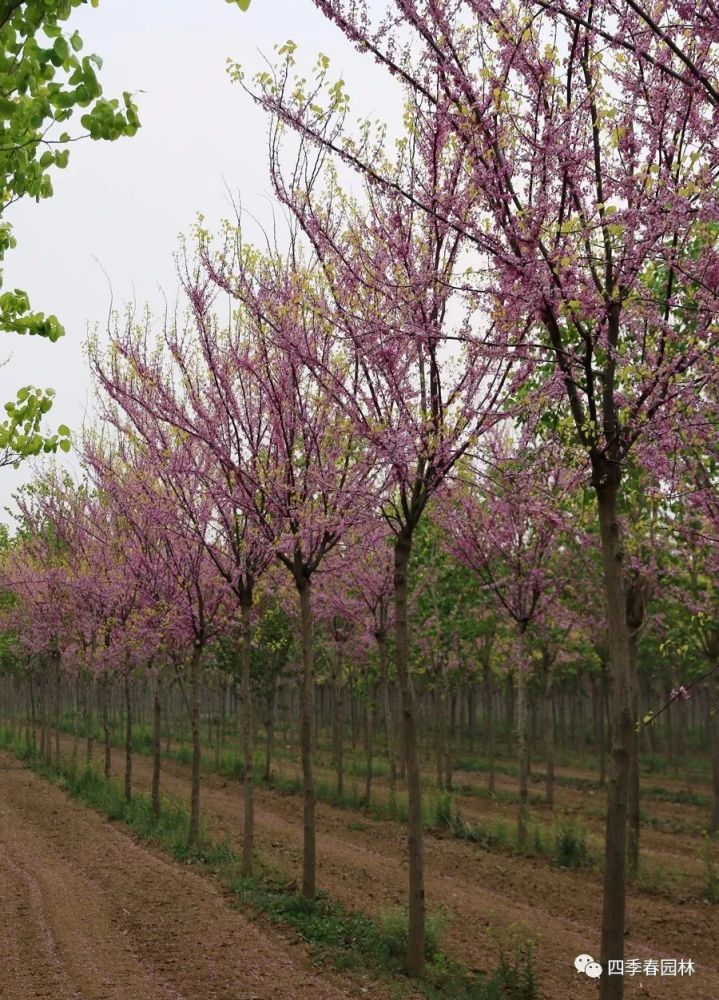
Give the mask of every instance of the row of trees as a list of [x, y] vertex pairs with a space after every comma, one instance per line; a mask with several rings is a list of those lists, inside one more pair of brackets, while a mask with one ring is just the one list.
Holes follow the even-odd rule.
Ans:
[[[81, 635], [91, 658], [129, 673], [136, 657], [169, 659], [185, 680], [194, 741], [192, 837], [199, 823], [200, 674], [208, 650], [229, 636], [239, 651], [244, 705], [251, 702], [251, 647], [257, 598], [283, 579], [293, 592], [303, 676], [304, 893], [315, 895], [314, 783], [312, 745], [316, 613], [352, 621], [361, 606], [385, 676], [388, 632], [401, 704], [403, 751], [409, 800], [409, 972], [422, 973], [425, 917], [418, 726], [413, 676], [418, 646], [441, 648], [453, 613], [439, 604], [416, 638], [409, 627], [417, 573], [433, 574], [432, 544], [412, 562], [429, 517], [463, 575], [463, 587], [483, 594], [477, 606], [502, 616], [513, 632], [521, 837], [526, 832], [528, 677], [538, 647], [551, 665], [579, 643], [601, 646], [610, 674], [612, 746], [608, 793], [601, 964], [623, 957], [626, 866], [638, 857], [638, 642], [651, 616], [656, 645], [676, 666], [674, 689], [656, 711], [691, 692], [687, 664], [715, 661], [716, 455], [716, 163], [712, 17], [693, 35], [670, 4], [649, 18], [640, 8], [591, 3], [575, 13], [555, 4], [399, 2], [374, 27], [363, 6], [318, 0], [315, 4], [405, 87], [406, 130], [393, 151], [370, 123], [350, 131], [348, 96], [322, 56], [310, 83], [296, 71], [294, 45], [279, 49], [278, 64], [247, 87], [270, 116], [270, 168], [275, 191], [290, 220], [287, 241], [262, 251], [245, 243], [241, 226], [227, 226], [218, 243], [200, 229], [181, 270], [189, 311], [160, 325], [131, 315], [114, 332], [109, 353], [90, 345], [103, 423], [83, 443], [88, 482], [81, 490], [45, 483], [25, 506], [25, 538], [9, 554], [8, 581], [18, 597], [16, 628], [36, 654], [57, 660], [68, 637]], [[251, 865], [252, 768], [245, 766], [245, 866]], [[362, 191], [350, 196], [338, 160], [360, 172]], [[621, 996], [621, 977], [603, 977], [602, 1000]], [[245, 763], [252, 761], [252, 714], [244, 712]]]

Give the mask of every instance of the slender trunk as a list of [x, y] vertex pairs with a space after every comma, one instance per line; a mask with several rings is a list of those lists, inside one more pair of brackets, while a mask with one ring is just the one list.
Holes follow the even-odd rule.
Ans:
[[672, 767], [672, 773], [676, 776], [677, 773], [676, 760], [674, 749], [674, 744], [672, 723], [673, 715], [673, 705], [669, 704], [665, 713], [667, 740], [667, 755]]
[[276, 674], [272, 674], [270, 681], [270, 687], [267, 696], [266, 736], [265, 759], [263, 778], [265, 782], [269, 783], [272, 775], [272, 762], [274, 746], [275, 723], [277, 694], [277, 679]]
[[554, 762], [555, 727], [554, 722], [553, 691], [553, 676], [552, 665], [548, 664], [545, 688], [545, 743], [546, 765], [546, 780], [545, 801], [550, 808], [554, 808], [555, 767]]
[[528, 783], [529, 763], [527, 733], [528, 714], [527, 709], [527, 688], [528, 658], [525, 643], [526, 622], [520, 622], [519, 631], [515, 644], [515, 651], [517, 686], [517, 719], [518, 787], [519, 804], [518, 809], [517, 842], [520, 850], [525, 848], [527, 840], [528, 810]]
[[37, 737], [37, 729], [36, 688], [33, 682], [33, 674], [30, 672], [29, 679], [30, 713], [31, 721], [32, 743], [31, 743], [33, 754], [37, 753], [38, 744]]
[[132, 796], [132, 765], [133, 761], [132, 746], [132, 730], [133, 724], [129, 666], [127, 663], [125, 667], [124, 684], [125, 704], [126, 716], [125, 739], [125, 759], [124, 792], [125, 800], [130, 803]]
[[474, 753], [474, 742], [475, 738], [477, 714], [476, 703], [476, 695], [475, 682], [471, 679], [467, 691], [467, 718], [468, 742], [470, 755]]
[[713, 803], [712, 815], [710, 825], [710, 832], [715, 833], [719, 832], [719, 684], [714, 684], [714, 704], [712, 704], [711, 687], [707, 687], [707, 722], [709, 734], [712, 771]]
[[95, 678], [94, 673], [91, 673], [87, 680], [86, 689], [86, 765], [90, 766], [92, 762], [94, 754], [94, 710]]
[[310, 580], [304, 576], [297, 576], [296, 581], [300, 599], [303, 667], [300, 734], [303, 781], [303, 875], [302, 892], [307, 899], [314, 899], [316, 894], [316, 825], [315, 810], [316, 800], [312, 753], [313, 741], [314, 697], [314, 667], [313, 628]]
[[81, 676], [78, 671], [75, 681], [74, 703], [73, 716], [73, 738], [71, 756], [71, 772], [75, 775], [77, 768], [78, 753], [79, 741], [79, 724], [80, 704]]
[[640, 571], [634, 570], [627, 574], [625, 585], [626, 616], [628, 635], [629, 693], [632, 717], [635, 727], [630, 743], [628, 798], [628, 867], [630, 874], [636, 875], [639, 868], [640, 824], [640, 781], [639, 768], [640, 738], [636, 731], [636, 723], [639, 718], [638, 652], [640, 631], [644, 621], [648, 592], [648, 581]]
[[[635, 876], [639, 869], [640, 847], [640, 785], [639, 762], [639, 735], [633, 731], [629, 749], [629, 772], [627, 796], [627, 855], [628, 871], [631, 876]], [[630, 628], [629, 635], [629, 662], [630, 666], [629, 685], [632, 718], [636, 721], [639, 717], [638, 688], [636, 672], [637, 658], [637, 635]]]
[[444, 752], [445, 730], [445, 713], [443, 683], [441, 675], [438, 670], [434, 691], [435, 743], [436, 783], [439, 790], [444, 789]]
[[443, 753], [444, 773], [443, 778], [445, 790], [452, 791], [452, 747], [455, 731], [455, 708], [456, 700], [450, 689], [446, 662], [443, 662], [441, 677], [444, 709], [443, 716]]
[[378, 648], [380, 671], [380, 679], [383, 707], [388, 753], [390, 795], [394, 796], [396, 789], [397, 772], [396, 751], [394, 735], [394, 726], [388, 677], [385, 638], [384, 633], [376, 633], [376, 640]]
[[54, 762], [55, 768], [58, 772], [61, 766], [60, 743], [61, 720], [62, 716], [61, 681], [60, 660], [59, 655], [54, 657], [55, 663], [55, 747]]
[[242, 674], [243, 724], [243, 782], [244, 816], [242, 861], [242, 874], [246, 877], [252, 876], [253, 866], [254, 826], [253, 723], [253, 711], [251, 677], [251, 619], [252, 611], [251, 602], [244, 601], [241, 605], [242, 637]]
[[371, 804], [372, 781], [373, 753], [374, 697], [374, 692], [368, 677], [367, 685], [365, 713], [365, 740], [366, 762], [366, 775], [364, 801], [367, 808]]
[[483, 663], [483, 684], [485, 703], [485, 742], [488, 761], [488, 789], [492, 794], [495, 790], [495, 749], [494, 730], [493, 697], [491, 670], [488, 654]]
[[514, 713], [514, 681], [511, 670], [506, 673], [505, 684], [506, 724], [507, 755], [511, 757], [513, 754], [513, 737], [515, 728]]
[[350, 713], [351, 743], [353, 757], [356, 750], [357, 730], [357, 717], [354, 678], [354, 673], [351, 661], [348, 667], [348, 689]]
[[188, 842], [191, 848], [198, 847], [200, 839], [200, 795], [201, 761], [200, 704], [200, 665], [202, 653], [202, 646], [196, 643], [193, 649], [191, 664], [190, 716], [192, 737], [192, 760], [191, 783], [190, 818]]
[[337, 795], [341, 801], [344, 790], [343, 745], [343, 713], [344, 709], [341, 671], [342, 667], [342, 656], [339, 642], [335, 642], [334, 661], [332, 679], [332, 698], [333, 754], [336, 771], [337, 785]]
[[50, 725], [49, 684], [48, 669], [45, 663], [43, 667], [42, 690], [42, 722], [41, 745], [43, 758], [47, 766], [51, 766], [51, 740]]
[[[601, 964], [605, 970], [610, 960], [622, 961], [624, 957], [626, 890], [626, 851], [627, 795], [630, 746], [633, 734], [629, 685], [629, 639], [626, 616], [623, 570], [623, 548], [617, 512], [618, 476], [611, 480], [612, 472], [606, 472], [605, 478], [596, 487], [602, 553], [612, 691], [612, 734], [611, 765], [608, 788], [601, 942]], [[622, 976], [605, 976], [600, 980], [600, 1000], [621, 1000], [623, 993]]]
[[152, 776], [151, 799], [151, 815], [153, 822], [158, 823], [160, 815], [160, 786], [161, 764], [161, 682], [159, 673], [154, 684], [152, 742]]
[[103, 681], [102, 723], [104, 736], [104, 775], [106, 780], [110, 779], [112, 772], [112, 749], [111, 726], [109, 718], [109, 702], [110, 696], [109, 681], [106, 677]]
[[396, 654], [397, 673], [401, 691], [405, 758], [408, 793], [409, 905], [409, 920], [407, 970], [410, 976], [419, 977], [423, 974], [425, 955], [425, 904], [421, 780], [418, 754], [415, 698], [409, 668], [408, 581], [408, 569], [412, 543], [412, 534], [406, 530], [396, 539], [394, 559], [394, 583]]
[[599, 775], [600, 785], [603, 789], [606, 785], [606, 749], [607, 747], [606, 724], [608, 716], [608, 703], [607, 678], [604, 664], [602, 664], [602, 672], [600, 680], [600, 703], [599, 707], [600, 711], [600, 746]]
[[223, 674], [220, 687], [220, 718], [219, 725], [218, 752], [217, 770], [219, 770], [220, 761], [219, 756], [219, 752], [224, 749], [226, 733], [226, 714], [227, 692], [227, 678]]

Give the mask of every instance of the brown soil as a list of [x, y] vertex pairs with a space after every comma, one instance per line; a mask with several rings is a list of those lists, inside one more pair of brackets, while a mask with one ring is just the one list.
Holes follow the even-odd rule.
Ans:
[[[661, 801], [646, 797], [642, 801], [642, 811], [648, 818], [662, 820], [665, 825], [661, 827], [643, 824], [640, 837], [643, 866], [651, 873], [651, 880], [679, 900], [702, 895], [706, 877], [705, 867], [700, 854], [701, 834], [709, 819], [709, 810], [700, 807]], [[559, 819], [581, 818], [582, 824], [592, 836], [596, 851], [601, 853], [603, 847], [605, 791], [592, 789], [583, 790], [557, 785], [555, 789], [555, 808], [532, 802], [530, 811], [531, 819], [541, 827], [547, 839], [547, 829]], [[471, 824], [491, 824], [496, 820], [508, 821], [510, 827], [516, 822], [517, 806], [513, 803], [460, 793], [455, 798], [463, 819]], [[486, 776], [458, 771], [455, 775], [455, 786], [480, 790], [486, 788]], [[516, 779], [505, 775], [496, 775], [497, 792], [517, 792]], [[373, 782], [373, 793], [377, 799], [387, 801], [389, 793], [387, 782], [380, 777]], [[283, 758], [278, 768], [284, 776], [299, 777], [299, 765]], [[328, 765], [316, 766], [316, 775], [332, 783], [335, 775]], [[543, 784], [535, 781], [530, 787], [532, 796], [543, 795]], [[363, 780], [351, 778], [345, 780], [349, 788], [355, 783], [363, 789]], [[646, 791], [652, 786], [645, 778], [641, 784]]]
[[[476, 970], [493, 970], [499, 957], [499, 941], [506, 941], [513, 926], [520, 925], [536, 942], [536, 966], [545, 1000], [567, 1000], [596, 995], [596, 983], [577, 975], [572, 962], [578, 953], [598, 954], [601, 901], [601, 875], [552, 869], [545, 860], [501, 855], [464, 842], [431, 835], [426, 837], [427, 893], [430, 910], [444, 913], [447, 921], [443, 936], [444, 950]], [[697, 969], [693, 977], [626, 978], [626, 998], [719, 1000], [719, 968], [715, 959], [719, 916], [716, 907], [699, 901], [679, 902], [637, 890], [629, 890], [626, 957], [643, 959], [691, 958]], [[375, 914], [404, 904], [407, 878], [405, 838], [398, 823], [376, 821], [356, 812], [320, 804], [318, 811], [319, 885], [337, 900]], [[264, 860], [298, 877], [300, 872], [302, 831], [300, 798], [262, 789], [257, 792], [257, 850]], [[223, 838], [236, 848], [241, 842], [242, 806], [240, 785], [213, 775], [205, 775], [202, 800], [205, 823], [212, 838]], [[172, 761], [165, 764], [162, 784], [168, 794], [188, 797], [189, 769]], [[138, 756], [135, 769], [138, 786], [146, 789], [149, 784], [149, 761]]]
[[5, 1000], [249, 1000], [337, 1000], [384, 996], [373, 984], [343, 983], [337, 976], [314, 971], [304, 948], [288, 941], [271, 928], [257, 926], [230, 906], [212, 881], [140, 845], [92, 811], [72, 801], [56, 787], [42, 781], [6, 754], [0, 754], [0, 996]]

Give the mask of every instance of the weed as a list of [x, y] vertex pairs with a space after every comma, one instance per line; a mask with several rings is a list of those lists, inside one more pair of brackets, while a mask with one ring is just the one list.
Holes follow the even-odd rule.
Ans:
[[532, 947], [530, 943], [524, 942], [517, 942], [510, 956], [502, 949], [497, 976], [503, 1000], [538, 1000], [539, 995], [537, 979], [534, 969]]
[[553, 862], [560, 867], [569, 868], [579, 868], [591, 866], [593, 862], [586, 840], [586, 831], [581, 825], [573, 821], [565, 821], [558, 824], [555, 832], [554, 851], [552, 858]]

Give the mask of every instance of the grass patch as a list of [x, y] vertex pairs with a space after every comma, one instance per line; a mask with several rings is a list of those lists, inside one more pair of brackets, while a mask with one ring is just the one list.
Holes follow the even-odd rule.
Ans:
[[556, 825], [552, 857], [552, 862], [559, 867], [575, 869], [590, 867], [596, 865], [596, 860], [591, 853], [587, 844], [587, 836], [585, 828], [576, 821], [561, 821]]
[[[408, 934], [407, 914], [397, 910], [385, 912], [377, 922], [361, 912], [348, 910], [341, 904], [320, 895], [312, 901], [291, 892], [277, 880], [260, 883], [256, 880], [236, 879], [230, 886], [240, 903], [266, 915], [272, 922], [291, 928], [312, 948], [320, 959], [331, 962], [337, 969], [368, 970], [381, 977], [392, 976], [398, 979], [403, 976]], [[471, 973], [442, 953], [439, 946], [442, 918], [430, 917], [427, 922], [425, 949], [426, 967], [424, 980], [412, 984], [414, 989], [429, 1000], [537, 1000], [539, 994], [532, 965], [531, 950], [526, 946], [510, 956], [503, 953], [497, 970], [491, 977]]]

